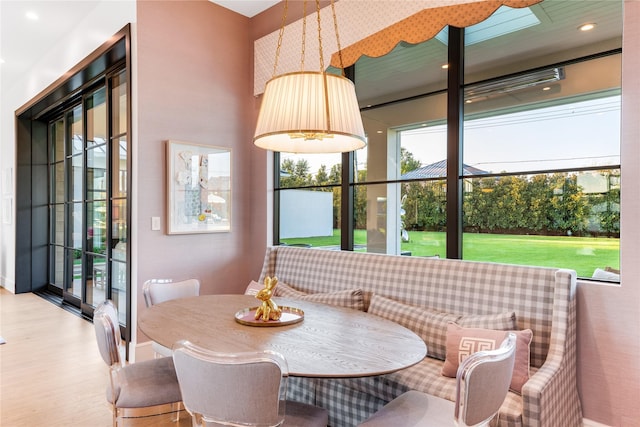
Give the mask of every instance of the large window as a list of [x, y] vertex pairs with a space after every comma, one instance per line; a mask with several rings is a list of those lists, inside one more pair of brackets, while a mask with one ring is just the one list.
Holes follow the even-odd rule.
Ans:
[[281, 243], [308, 246], [312, 245], [304, 240], [313, 237], [313, 246], [340, 248], [340, 235], [341, 225], [340, 220], [341, 198], [341, 156], [337, 154], [315, 155], [297, 155], [280, 153], [279, 186], [279, 235]]
[[[620, 159], [619, 147], [620, 99], [617, 89], [598, 98], [571, 102], [514, 113], [498, 113], [492, 116], [465, 120], [462, 190], [463, 194], [463, 259], [573, 268], [582, 277], [591, 277], [596, 270], [619, 270]], [[410, 181], [402, 185], [403, 234], [401, 247], [404, 252], [422, 256], [446, 253], [446, 184], [442, 150], [434, 149], [439, 145], [446, 145], [446, 125], [435, 125], [400, 131], [400, 142], [403, 152], [403, 177]], [[606, 58], [615, 65], [619, 65], [619, 54]]]
[[[457, 60], [448, 45], [448, 35], [456, 29], [446, 29], [435, 38], [418, 45], [401, 44], [382, 58], [361, 58], [355, 65], [355, 81], [368, 140], [367, 148], [340, 157], [280, 155], [280, 184], [275, 187], [280, 199], [279, 243], [336, 248], [343, 233], [351, 233], [354, 243], [341, 249], [420, 256], [460, 257], [464, 259], [571, 268], [581, 277], [615, 280], [619, 267], [621, 52], [622, 1], [547, 2], [520, 11], [511, 21], [527, 22], [524, 27], [491, 33], [513, 10], [502, 7], [490, 19], [497, 24], [464, 29], [466, 42], [459, 65], [464, 64], [464, 81], [457, 87], [447, 81], [447, 67]], [[459, 90], [464, 94], [461, 121], [452, 123], [447, 94]], [[320, 216], [331, 216], [334, 228], [320, 233], [305, 225], [305, 221], [318, 225]], [[599, 21], [595, 31], [582, 33], [577, 27], [588, 19]], [[333, 193], [333, 200], [309, 199], [305, 194], [313, 191]], [[338, 219], [348, 203], [352, 217], [348, 222]], [[350, 192], [337, 174], [345, 171]], [[297, 205], [314, 213], [294, 212]], [[459, 138], [454, 138], [458, 126], [462, 131]], [[285, 235], [282, 230], [300, 228]], [[283, 216], [283, 208], [293, 215]]]

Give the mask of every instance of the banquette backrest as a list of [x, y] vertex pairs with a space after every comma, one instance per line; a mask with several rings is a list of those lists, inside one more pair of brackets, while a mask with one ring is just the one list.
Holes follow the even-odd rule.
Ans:
[[534, 332], [531, 347], [531, 366], [538, 368], [542, 366], [551, 351], [558, 353], [561, 359], [566, 351], [575, 352], [574, 331], [567, 330], [575, 327], [575, 297], [576, 275], [571, 270], [442, 259], [388, 255], [280, 246], [267, 248], [260, 280], [261, 284], [266, 276], [276, 276], [280, 282], [308, 293], [323, 293], [349, 289], [362, 289], [365, 296], [365, 307], [373, 293], [405, 303], [455, 314], [495, 314], [510, 311], [516, 312], [517, 329], [530, 329]]

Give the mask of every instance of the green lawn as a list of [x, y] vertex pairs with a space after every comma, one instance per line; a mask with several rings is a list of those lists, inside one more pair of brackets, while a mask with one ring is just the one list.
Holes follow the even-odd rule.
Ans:
[[[619, 238], [599, 238], [556, 236], [514, 235], [486, 234], [464, 233], [463, 238], [463, 257], [467, 260], [501, 262], [514, 264], [544, 266], [575, 269], [580, 277], [591, 277], [595, 268], [613, 267], [619, 269]], [[414, 256], [440, 255], [443, 259], [446, 255], [445, 232], [409, 232], [410, 241], [401, 245], [402, 251], [409, 251]], [[309, 244], [314, 247], [340, 245], [340, 231], [335, 229], [332, 237], [319, 237], [288, 239], [282, 239], [289, 244]], [[354, 241], [355, 245], [366, 245], [366, 230], [355, 230]]]

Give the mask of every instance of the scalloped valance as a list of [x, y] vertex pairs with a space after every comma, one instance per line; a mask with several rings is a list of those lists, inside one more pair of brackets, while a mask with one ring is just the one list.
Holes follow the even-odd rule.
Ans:
[[[379, 57], [389, 53], [401, 41], [413, 44], [424, 42], [434, 37], [446, 26], [452, 26], [462, 28], [474, 25], [488, 18], [502, 5], [514, 8], [528, 7], [543, 0], [489, 0], [470, 3], [430, 8], [421, 11], [351, 45], [342, 49], [342, 66], [347, 67], [355, 63], [360, 56]], [[341, 67], [338, 51], [332, 54], [331, 65], [335, 67]]]
[[[503, 5], [515, 8], [529, 7], [543, 0], [381, 0], [375, 1], [353, 0], [339, 0], [335, 4], [342, 50], [342, 61], [344, 67], [354, 64], [362, 54], [375, 58], [387, 54], [401, 41], [413, 44], [423, 42], [432, 38], [447, 25], [464, 28], [485, 20]], [[254, 42], [254, 96], [263, 92], [267, 81], [274, 77], [273, 68], [279, 30]], [[281, 47], [276, 75], [300, 70], [301, 41], [303, 32], [301, 19], [286, 26]], [[331, 66], [340, 67], [340, 62], [330, 6], [321, 9], [323, 56], [331, 56]], [[317, 37], [307, 27], [305, 69], [312, 71], [319, 70], [319, 66]]]

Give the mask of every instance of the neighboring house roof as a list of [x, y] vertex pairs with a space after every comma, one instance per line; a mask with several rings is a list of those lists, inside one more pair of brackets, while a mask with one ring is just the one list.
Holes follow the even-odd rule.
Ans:
[[[402, 175], [399, 179], [418, 179], [446, 177], [447, 159], [410, 171]], [[475, 175], [488, 174], [489, 172], [470, 166], [463, 164], [463, 175]]]

